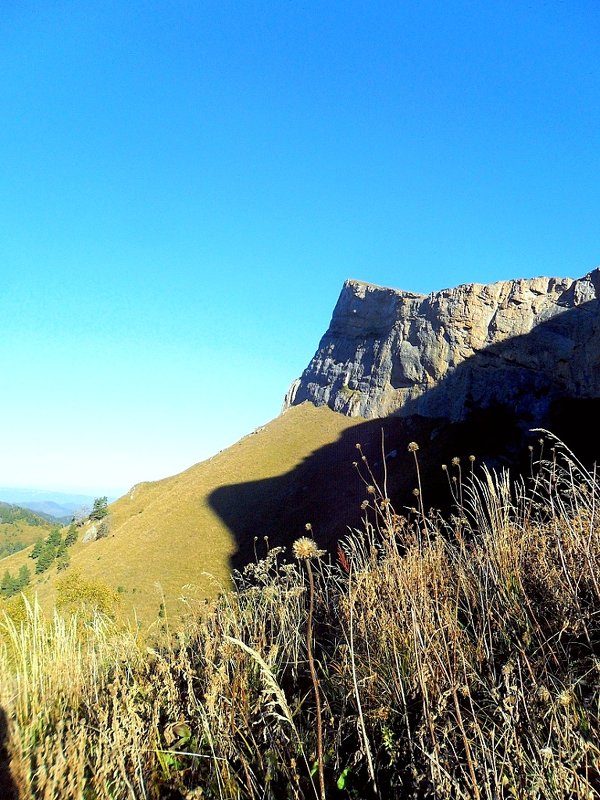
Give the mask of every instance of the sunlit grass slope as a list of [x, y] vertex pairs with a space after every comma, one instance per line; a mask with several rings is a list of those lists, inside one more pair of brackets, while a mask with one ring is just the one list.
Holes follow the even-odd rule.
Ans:
[[34, 543], [40, 537], [45, 537], [56, 524], [27, 509], [11, 504], [0, 502], [0, 559], [7, 555], [15, 546], [24, 547]]
[[[141, 483], [110, 506], [110, 532], [107, 537], [88, 543], [81, 543], [87, 527], [80, 532], [80, 540], [71, 550], [71, 565], [66, 573], [57, 574], [54, 567], [33, 585], [44, 607], [49, 607], [54, 601], [56, 580], [69, 572], [78, 571], [87, 578], [101, 581], [118, 590], [124, 612], [129, 614], [134, 608], [143, 621], [154, 618], [164, 595], [169, 614], [174, 618], [185, 609], [178, 600], [184, 586], [194, 585], [196, 596], [214, 596], [220, 586], [229, 586], [230, 560], [239, 546], [221, 516], [209, 504], [209, 495], [224, 486], [257, 482], [258, 487], [253, 495], [272, 492], [270, 480], [294, 470], [312, 453], [337, 440], [342, 432], [363, 420], [346, 418], [327, 409], [305, 404], [292, 409], [231, 447], [177, 475], [155, 482]], [[272, 520], [264, 519], [255, 530], [261, 541], [264, 535], [277, 534]], [[18, 554], [6, 560], [15, 573], [21, 563], [27, 563], [27, 554]], [[236, 508], [236, 493], [231, 494], [228, 511], [234, 518], [244, 514], [244, 508]], [[308, 495], [306, 502], [308, 514], [311, 499]], [[194, 594], [194, 590], [186, 589], [185, 593]]]

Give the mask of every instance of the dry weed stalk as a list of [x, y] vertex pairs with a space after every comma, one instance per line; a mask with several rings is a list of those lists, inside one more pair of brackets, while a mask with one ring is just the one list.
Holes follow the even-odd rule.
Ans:
[[[319, 779], [320, 800], [326, 800], [325, 787], [323, 745], [323, 727], [319, 679], [317, 673], [314, 659], [313, 646], [313, 621], [315, 594], [315, 587], [311, 559], [320, 557], [325, 551], [319, 550], [312, 538], [302, 537], [294, 542], [293, 547], [294, 556], [303, 562], [306, 569], [309, 581], [309, 607], [307, 621], [306, 637], [307, 653], [315, 700], [317, 731], [317, 755]], [[310, 532], [313, 528], [308, 522], [305, 529]]]

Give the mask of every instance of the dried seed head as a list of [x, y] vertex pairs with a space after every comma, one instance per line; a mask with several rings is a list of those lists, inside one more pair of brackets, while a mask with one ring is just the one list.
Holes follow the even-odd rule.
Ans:
[[363, 500], [360, 506], [360, 507], [363, 511], [364, 510], [369, 507], [369, 501], [367, 500]]
[[474, 462], [476, 459], [475, 455], [469, 455], [469, 460], [470, 462]]
[[453, 466], [459, 466], [460, 464], [460, 458], [458, 457], [454, 457], [451, 462]]
[[376, 493], [376, 490], [374, 486], [372, 485], [368, 485], [366, 491], [367, 489], [367, 493], [373, 495]]
[[448, 468], [446, 464], [442, 464], [441, 467], [443, 471], [447, 471]]
[[416, 497], [418, 497], [420, 493], [418, 488], [414, 488], [412, 491], [412, 494]]
[[546, 686], [542, 685], [538, 687], [537, 693], [539, 698], [542, 702], [547, 703], [551, 698], [550, 692]]
[[570, 690], [566, 689], [568, 690], [564, 690], [559, 694], [558, 699], [559, 704], [565, 708], [571, 705], [574, 699], [573, 694]]
[[419, 445], [415, 442], [410, 442], [408, 445], [408, 452], [409, 452], [413, 453], [418, 451], [419, 449]]
[[305, 530], [310, 531], [312, 530], [312, 524], [309, 522], [308, 521], [305, 525]]
[[324, 554], [325, 551], [318, 549], [316, 543], [312, 538], [306, 537], [301, 537], [294, 542], [292, 546], [294, 557], [300, 560], [316, 558]]

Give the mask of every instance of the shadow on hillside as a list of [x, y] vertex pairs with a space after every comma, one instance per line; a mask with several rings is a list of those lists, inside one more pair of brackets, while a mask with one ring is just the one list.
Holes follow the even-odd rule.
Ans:
[[7, 745], [8, 737], [8, 721], [4, 711], [0, 706], [0, 797], [3, 800], [18, 800], [18, 792], [11, 773], [10, 766], [10, 758]]
[[[590, 463], [600, 455], [600, 301], [594, 300], [566, 311], [538, 325], [531, 333], [488, 347], [461, 364], [417, 403], [422, 415], [411, 413], [417, 404], [406, 404], [407, 415], [366, 421], [343, 432], [337, 441], [318, 449], [288, 474], [264, 480], [252, 481], [221, 487], [212, 493], [208, 501], [234, 535], [237, 549], [230, 566], [237, 569], [265, 552], [264, 536], [270, 546], [287, 545], [305, 532], [305, 523], [310, 522], [319, 545], [333, 549], [337, 540], [351, 528], [362, 526], [360, 504], [367, 494], [353, 461], [365, 470], [355, 445], [359, 441], [378, 481], [383, 480], [382, 440], [387, 472], [388, 494], [397, 510], [414, 506], [415, 464], [406, 447], [410, 441], [417, 441], [425, 506], [446, 509], [452, 504], [446, 476], [440, 465], [459, 455], [465, 470], [470, 453], [492, 467], [507, 466], [527, 472], [531, 461], [527, 446], [539, 437], [529, 429], [540, 427], [554, 431], [584, 462]], [[466, 414], [462, 422], [449, 421], [449, 410], [456, 407], [457, 397]], [[573, 386], [576, 396], [570, 396], [568, 386]], [[590, 387], [589, 396], [582, 396], [586, 386]]]

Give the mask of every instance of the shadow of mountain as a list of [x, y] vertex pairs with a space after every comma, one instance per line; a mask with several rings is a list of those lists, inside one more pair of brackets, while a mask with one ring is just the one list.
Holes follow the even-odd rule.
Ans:
[[13, 779], [10, 768], [10, 757], [7, 746], [8, 736], [8, 721], [4, 711], [0, 706], [0, 797], [4, 800], [18, 800], [19, 793]]
[[[412, 455], [407, 452], [408, 442], [415, 441], [420, 444], [419, 459], [425, 506], [447, 509], [452, 500], [441, 464], [459, 455], [464, 466], [470, 453], [491, 467], [510, 466], [515, 470], [529, 469], [527, 445], [539, 437], [529, 429], [540, 427], [554, 431], [581, 459], [590, 463], [600, 455], [600, 301], [595, 300], [567, 310], [542, 323], [527, 334], [511, 338], [480, 351], [462, 363], [417, 401], [408, 401], [400, 416], [369, 420], [342, 433], [338, 440], [315, 451], [291, 472], [277, 477], [220, 487], [210, 495], [209, 502], [235, 537], [237, 549], [230, 566], [237, 569], [264, 552], [263, 537], [268, 537], [270, 546], [287, 545], [304, 533], [305, 523], [310, 521], [318, 543], [331, 549], [348, 528], [361, 527], [361, 502], [367, 494], [353, 461], [366, 471], [355, 445], [358, 441], [378, 481], [383, 479], [382, 440], [386, 461], [388, 495], [397, 509], [414, 506], [415, 468]], [[462, 419], [451, 421], [449, 410], [458, 406], [463, 410]]]

